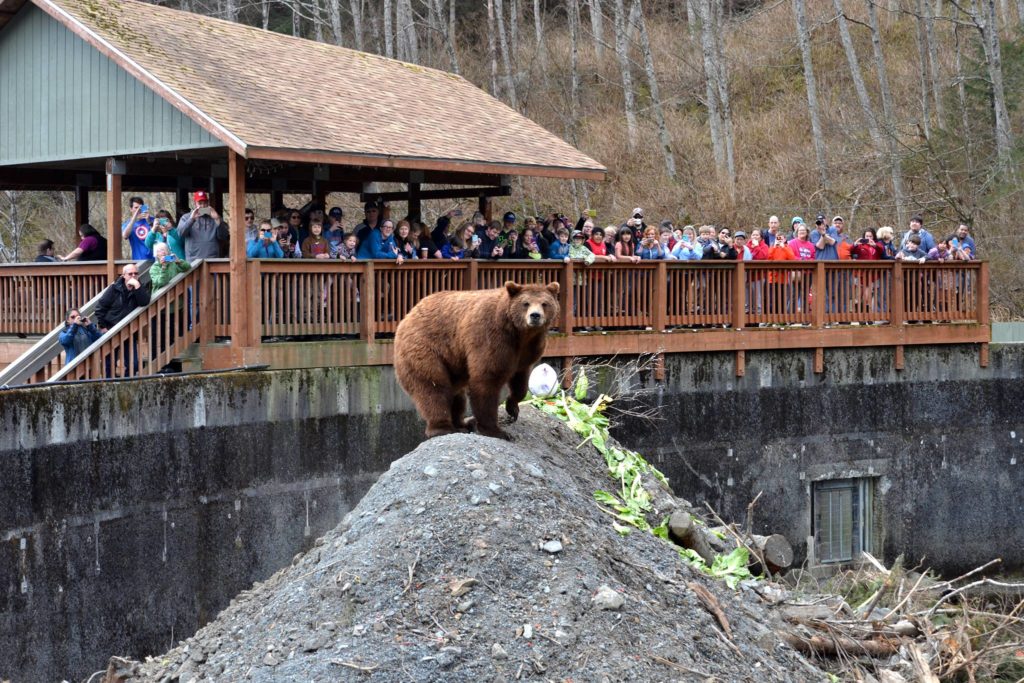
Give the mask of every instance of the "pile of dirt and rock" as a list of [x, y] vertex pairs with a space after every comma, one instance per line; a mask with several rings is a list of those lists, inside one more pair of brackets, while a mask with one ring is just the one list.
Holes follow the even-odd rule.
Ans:
[[[640, 531], [622, 537], [595, 502], [594, 490], [616, 488], [608, 477], [604, 458], [562, 423], [524, 405], [520, 421], [509, 427], [513, 442], [462, 434], [431, 439], [393, 464], [338, 527], [270, 579], [239, 595], [216, 619], [170, 652], [142, 663], [113, 659], [108, 680], [185, 681], [205, 679], [279, 681], [495, 681], [508, 680], [645, 681], [688, 680], [750, 681], [821, 681], [828, 676], [781, 639], [785, 626], [777, 609], [778, 589], [763, 582], [745, 581], [736, 591], [692, 568], [664, 541]], [[686, 505], [666, 493], [661, 505]]]

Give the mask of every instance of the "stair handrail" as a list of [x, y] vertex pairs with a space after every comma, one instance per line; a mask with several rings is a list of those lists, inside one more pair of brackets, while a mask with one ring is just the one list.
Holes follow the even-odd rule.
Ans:
[[[64, 350], [58, 339], [66, 326], [64, 321], [41, 338], [0, 372], [0, 390], [26, 384], [29, 379], [47, 367]], [[85, 304], [76, 308], [83, 316], [91, 317], [99, 300], [111, 285], [108, 285]], [[149, 268], [152, 261], [140, 261], [135, 264], [139, 270], [139, 281], [144, 285], [150, 282]]]
[[[117, 333], [145, 314], [179, 283], [189, 277], [199, 277], [204, 262], [202, 258], [190, 263], [191, 267], [188, 271], [178, 274], [163, 287], [152, 295], [149, 304], [137, 308], [112, 327], [97, 340], [84, 350], [71, 362], [65, 365], [58, 373], [47, 379], [44, 383], [53, 383], [67, 381], [67, 377], [90, 358], [97, 351], [116, 338]], [[208, 324], [202, 321], [194, 325], [195, 335], [200, 335], [200, 324]]]

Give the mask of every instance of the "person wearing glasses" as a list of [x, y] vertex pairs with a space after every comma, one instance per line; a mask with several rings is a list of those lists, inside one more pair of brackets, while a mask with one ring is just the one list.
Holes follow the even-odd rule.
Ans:
[[158, 210], [153, 227], [145, 241], [147, 248], [153, 251], [157, 243], [166, 243], [171, 252], [177, 256], [179, 260], [185, 261], [185, 252], [183, 243], [173, 222], [171, 214], [165, 210]]
[[95, 309], [95, 318], [100, 331], [104, 333], [126, 317], [136, 308], [148, 305], [150, 301], [150, 292], [147, 287], [143, 287], [138, 279], [139, 273], [138, 268], [133, 262], [123, 266], [122, 275], [109, 287], [104, 291]]
[[184, 242], [186, 260], [191, 263], [199, 259], [219, 258], [220, 254], [220, 243], [229, 241], [229, 228], [216, 210], [210, 206], [209, 195], [204, 191], [200, 190], [193, 193], [195, 207], [190, 213], [183, 215], [178, 225], [178, 234]]
[[245, 239], [247, 244], [258, 238], [259, 232], [259, 226], [256, 222], [254, 212], [252, 208], [246, 208], [244, 212], [245, 232]]

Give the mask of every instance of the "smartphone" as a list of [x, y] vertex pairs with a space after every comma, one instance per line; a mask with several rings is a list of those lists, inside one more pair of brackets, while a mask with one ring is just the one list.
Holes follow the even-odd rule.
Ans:
[[146, 214], [148, 214], [150, 209], [148, 205], [144, 204], [140, 206], [139, 211], [139, 215]]
[[198, 208], [198, 215], [203, 216], [208, 216], [211, 214], [211, 210], [213, 210], [209, 207]]
[[165, 262], [172, 262], [177, 260], [177, 259], [176, 255], [170, 254], [163, 258], [164, 263]]
[[589, 209], [585, 212], [587, 216], [592, 219], [597, 218], [597, 211], [593, 209]]
[[461, 207], [457, 208], [453, 211], [453, 216], [456, 217], [460, 217], [463, 215], [463, 211]]

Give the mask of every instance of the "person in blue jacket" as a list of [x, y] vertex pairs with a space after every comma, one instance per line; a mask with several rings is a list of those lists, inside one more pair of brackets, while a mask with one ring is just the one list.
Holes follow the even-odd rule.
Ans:
[[405, 260], [399, 251], [394, 239], [394, 223], [389, 219], [385, 219], [379, 227], [370, 231], [368, 238], [359, 244], [358, 259], [393, 259], [400, 264]]
[[86, 317], [81, 317], [79, 309], [73, 309], [68, 312], [64, 329], [59, 333], [59, 341], [65, 350], [66, 354], [65, 364], [72, 362], [79, 354], [100, 338], [102, 334], [94, 323]]
[[247, 248], [247, 258], [284, 258], [284, 253], [277, 241], [275, 240], [273, 227], [269, 221], [263, 221], [260, 226], [259, 232], [256, 238], [249, 242]]

